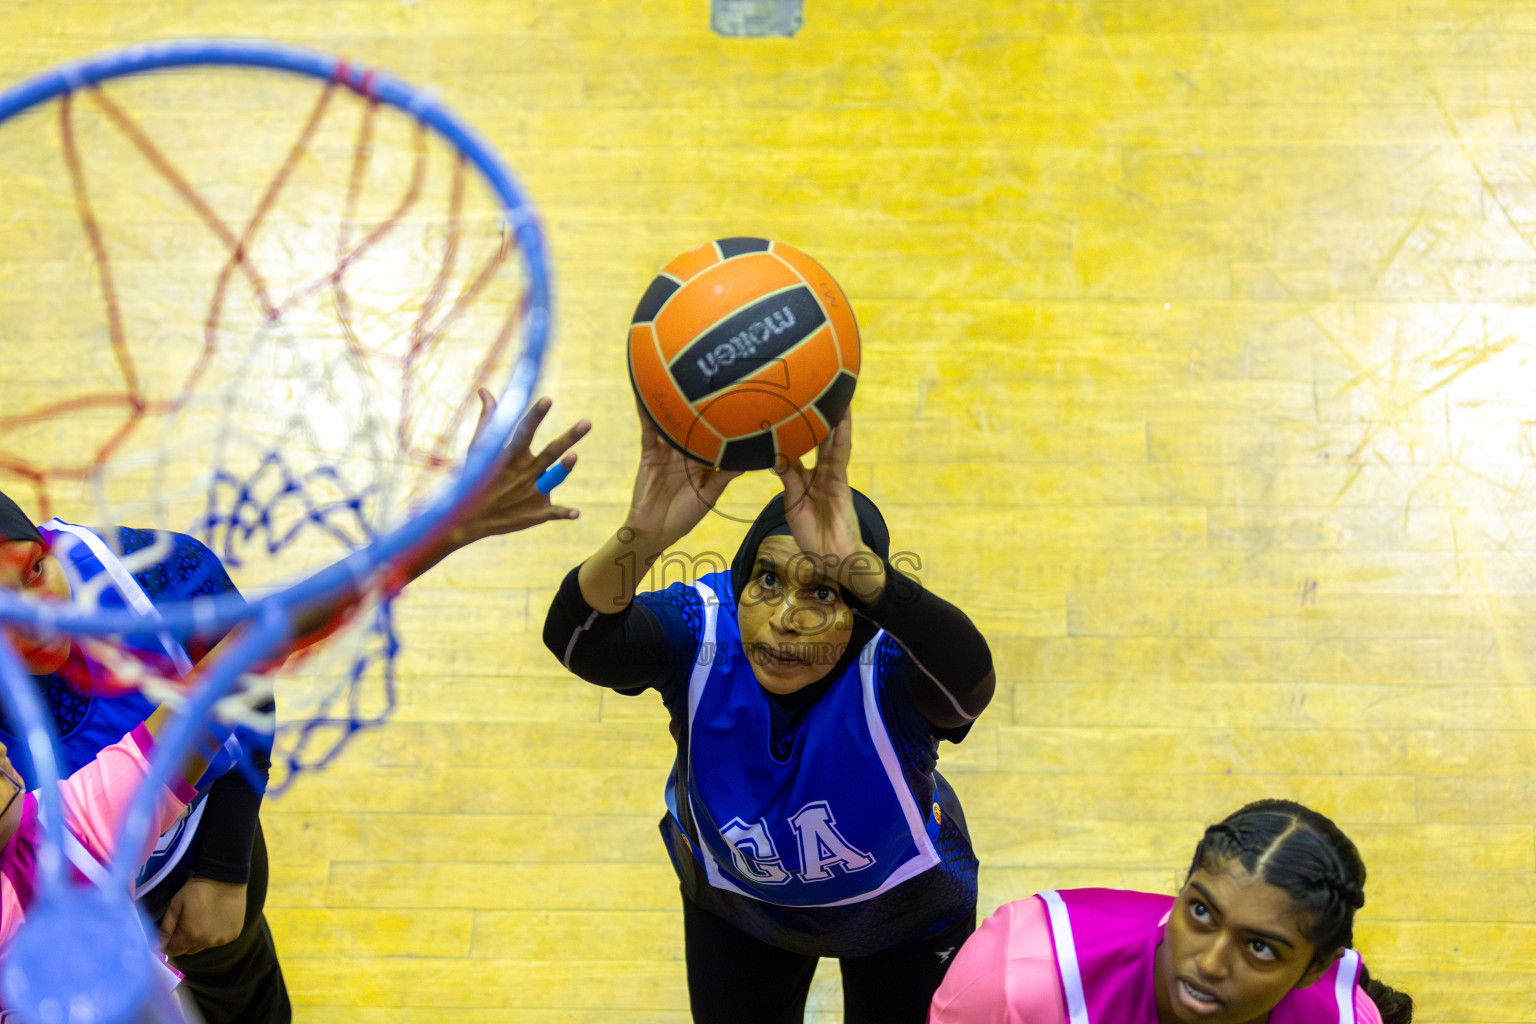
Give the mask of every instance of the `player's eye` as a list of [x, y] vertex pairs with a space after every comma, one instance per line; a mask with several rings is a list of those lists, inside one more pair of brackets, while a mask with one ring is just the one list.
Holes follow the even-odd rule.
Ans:
[[777, 574], [772, 571], [764, 571], [759, 575], [758, 580], [759, 586], [765, 590], [777, 590], [780, 586], [780, 580]]
[[27, 568], [23, 574], [23, 582], [25, 586], [30, 587], [35, 586], [42, 580], [44, 573], [43, 559], [39, 558]]
[[1190, 901], [1189, 908], [1190, 916], [1195, 920], [1202, 923], [1209, 923], [1211, 919], [1211, 915], [1208, 906], [1198, 899]]
[[1261, 960], [1267, 960], [1271, 961], [1277, 959], [1278, 955], [1273, 947], [1264, 941], [1255, 939], [1256, 940], [1250, 940], [1249, 945], [1251, 951], [1255, 957]]
[[819, 586], [815, 588], [814, 595], [817, 601], [829, 604], [835, 602], [837, 595], [833, 589], [827, 586]]

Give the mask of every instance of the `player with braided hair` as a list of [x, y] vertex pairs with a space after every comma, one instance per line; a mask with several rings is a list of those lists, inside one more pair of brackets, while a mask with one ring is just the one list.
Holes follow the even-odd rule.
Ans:
[[1390, 1024], [1411, 1024], [1413, 999], [1371, 978], [1352, 946], [1354, 915], [1364, 904], [1365, 866], [1353, 842], [1326, 816], [1290, 800], [1262, 800], [1245, 806], [1206, 831], [1198, 845], [1182, 890], [1176, 897], [1103, 889], [1049, 891], [1003, 906], [967, 941], [934, 998], [928, 1024]]

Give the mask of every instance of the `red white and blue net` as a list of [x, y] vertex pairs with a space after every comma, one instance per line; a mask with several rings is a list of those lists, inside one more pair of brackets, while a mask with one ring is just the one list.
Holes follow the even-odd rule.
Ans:
[[[42, 520], [50, 516], [89, 527], [110, 546], [120, 525], [156, 534], [149, 545], [111, 552], [133, 574], [191, 535], [213, 552], [243, 592], [157, 600], [149, 615], [103, 600], [105, 583], [76, 578], [69, 603], [38, 601], [0, 590], [0, 624], [68, 635], [97, 653], [122, 684], [189, 708], [161, 749], [119, 849], [138, 850], [154, 794], [207, 722], [273, 739], [274, 790], [335, 756], [356, 731], [386, 720], [395, 705], [395, 665], [402, 643], [392, 610], [404, 560], [430, 543], [474, 494], [529, 402], [548, 343], [551, 299], [543, 237], [534, 212], [502, 160], [482, 138], [423, 89], [324, 54], [268, 44], [212, 40], [141, 45], [49, 71], [0, 95], [0, 161], [8, 180], [0, 199], [0, 322], [9, 356], [0, 415], [0, 487]], [[37, 768], [41, 822], [60, 822], [47, 707], [10, 650], [0, 643], [0, 695]], [[181, 674], [135, 656], [123, 637], [162, 633], [183, 644], [239, 628], [246, 633], [187, 689]], [[333, 602], [348, 597], [327, 637], [273, 672], [299, 611]], [[54, 848], [40, 854], [39, 919], [71, 899], [64, 858]], [[500, 395], [498, 411], [472, 446], [480, 386]], [[38, 992], [74, 983], [45, 980], [33, 964], [31, 1014], [41, 1014]], [[0, 978], [6, 988], [25, 943], [18, 937]], [[128, 857], [117, 858], [113, 885], [133, 877]]]

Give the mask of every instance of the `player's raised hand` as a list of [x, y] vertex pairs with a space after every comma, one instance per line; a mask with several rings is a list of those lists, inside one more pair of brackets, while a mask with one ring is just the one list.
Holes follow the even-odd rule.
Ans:
[[[480, 490], [468, 500], [458, 519], [440, 533], [427, 538], [395, 566], [388, 586], [397, 590], [426, 573], [454, 551], [487, 537], [516, 532], [552, 520], [571, 520], [580, 516], [577, 509], [550, 503], [548, 481], [542, 491], [538, 485], [541, 477], [557, 464], [567, 473], [575, 466], [576, 454], [569, 449], [590, 430], [591, 423], [583, 418], [534, 455], [531, 440], [552, 406], [550, 398], [542, 397], [529, 407], [479, 486]], [[312, 606], [294, 608], [292, 626], [299, 648], [321, 640], [343, 621], [360, 596], [355, 592], [332, 592]], [[478, 392], [481, 410], [474, 437], [480, 438], [498, 407], [494, 396], [482, 387]]]
[[[557, 464], [567, 473], [575, 466], [576, 454], [569, 449], [591, 429], [590, 420], [580, 420], [534, 455], [531, 440], [552, 406], [551, 400], [544, 396], [531, 405], [515, 428], [508, 444], [499, 451], [496, 464], [488, 471], [477, 494], [468, 502], [459, 519], [405, 562], [399, 586], [422, 575], [449, 554], [486, 537], [515, 532], [552, 520], [571, 520], [580, 516], [577, 509], [551, 503], [548, 492], [537, 487], [541, 477]], [[474, 438], [481, 437], [498, 407], [494, 396], [482, 387], [478, 392], [481, 410]]]
[[[854, 585], [877, 594], [884, 584], [883, 572], [871, 574], [871, 569], [881, 566], [880, 560], [862, 539], [847, 472], [852, 446], [852, 412], [847, 410], [818, 448], [815, 468], [807, 468], [798, 457], [774, 468], [784, 486], [785, 518], [800, 550], [821, 560], [827, 576], [847, 588]], [[868, 601], [872, 595], [855, 591], [855, 596]]]
[[695, 527], [719, 498], [730, 481], [741, 475], [740, 471], [722, 471], [687, 456], [664, 439], [637, 402], [641, 431], [640, 459], [626, 525], [643, 545], [661, 551], [673, 545]]
[[[534, 454], [533, 437], [553, 406], [549, 397], [541, 397], [529, 407], [499, 455], [497, 465], [487, 476], [484, 488], [450, 534], [461, 546], [491, 536], [515, 532], [552, 520], [567, 520], [579, 517], [579, 509], [553, 504], [548, 493], [538, 487], [539, 480], [557, 463], [567, 474], [575, 465], [578, 455], [570, 449], [592, 428], [589, 420], [581, 419]], [[475, 433], [478, 441], [498, 408], [495, 397], [485, 388], [478, 389], [481, 410]]]

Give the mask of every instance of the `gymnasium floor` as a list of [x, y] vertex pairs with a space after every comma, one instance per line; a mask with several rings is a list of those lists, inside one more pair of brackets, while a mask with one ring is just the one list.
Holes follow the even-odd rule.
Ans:
[[[558, 331], [545, 382], [559, 422], [589, 415], [596, 425], [560, 498], [583, 509], [581, 521], [489, 543], [446, 564], [406, 599], [400, 714], [262, 813], [273, 860], [269, 914], [304, 1023], [680, 1024], [687, 1019], [676, 887], [655, 829], [671, 749], [659, 700], [610, 695], [563, 675], [538, 634], [558, 579], [617, 524], [628, 499], [637, 434], [622, 356], [626, 323], [642, 288], [671, 254], [714, 237], [751, 233], [790, 241], [825, 263], [850, 296], [864, 332], [865, 365], [856, 400], [855, 481], [878, 501], [925, 584], [967, 609], [989, 637], [999, 674], [998, 698], [965, 744], [942, 752], [982, 857], [982, 911], [1045, 887], [1100, 885], [1171, 891], [1204, 824], [1259, 795], [1294, 796], [1336, 817], [1361, 846], [1371, 874], [1356, 941], [1377, 976], [1416, 995], [1421, 1022], [1536, 1022], [1536, 642], [1525, 633], [1536, 607], [1536, 330], [1536, 2], [1337, 0], [811, 0], [796, 38], [724, 39], [711, 33], [705, 1], [0, 1], [5, 81], [117, 44], [193, 34], [253, 33], [328, 49], [430, 85], [504, 151], [544, 214], [557, 273]], [[687, 553], [733, 552], [739, 526], [722, 516], [687, 540]], [[727, 492], [726, 511], [750, 516], [773, 484], [746, 478]], [[808, 1020], [839, 1021], [835, 970], [822, 972]], [[48, 353], [9, 347], [5, 375]], [[23, 169], [0, 167], [0, 196]]]

